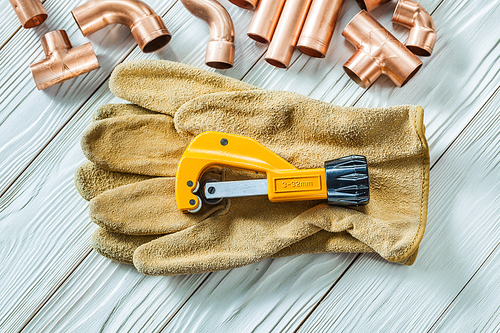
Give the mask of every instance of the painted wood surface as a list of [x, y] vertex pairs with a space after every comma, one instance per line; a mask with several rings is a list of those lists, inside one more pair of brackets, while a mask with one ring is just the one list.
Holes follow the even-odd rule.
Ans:
[[[497, 4], [472, 1], [426, 0], [420, 2], [432, 13], [438, 29], [438, 43], [432, 58], [422, 58], [424, 66], [405, 88], [399, 89], [383, 77], [367, 91], [357, 87], [343, 72], [341, 66], [354, 50], [340, 35], [340, 31], [359, 9], [354, 1], [346, 1], [328, 56], [320, 61], [295, 52], [292, 67], [287, 71], [276, 69], [263, 62], [265, 47], [244, 37], [252, 14], [223, 1], [233, 18], [237, 37], [235, 67], [222, 73], [265, 88], [289, 90], [341, 105], [374, 106], [405, 103], [422, 104], [426, 110], [426, 123], [433, 164], [429, 226], [417, 263], [410, 269], [389, 264], [372, 255], [363, 256], [339, 254], [308, 255], [264, 261], [234, 270], [186, 277], [149, 277], [140, 275], [130, 266], [115, 263], [100, 257], [90, 248], [90, 236], [94, 228], [88, 217], [87, 204], [74, 190], [72, 173], [85, 160], [79, 148], [79, 137], [90, 122], [91, 113], [98, 105], [117, 100], [109, 92], [106, 81], [115, 65], [123, 60], [151, 58], [169, 59], [202, 67], [208, 30], [204, 22], [192, 17], [177, 1], [147, 1], [164, 19], [173, 36], [172, 42], [158, 54], [146, 55], [140, 52], [126, 27], [110, 27], [90, 36], [103, 69], [41, 92], [36, 91], [27, 66], [42, 55], [39, 39], [43, 33], [58, 28], [67, 30], [74, 45], [86, 43], [68, 12], [83, 1], [46, 0], [49, 21], [34, 31], [18, 30], [15, 14], [0, 31], [0, 88], [0, 252], [0, 331], [60, 332], [77, 331], [137, 332], [180, 331], [291, 331], [298, 329], [314, 332], [343, 327], [365, 330], [369, 328], [421, 328], [437, 330], [460, 327], [461, 314], [475, 326], [491, 332], [498, 328], [498, 294], [484, 291], [479, 304], [471, 298], [475, 279], [486, 279], [495, 266], [497, 255], [491, 253], [498, 244], [498, 193], [486, 186], [498, 185], [498, 164], [498, 96], [491, 97], [499, 85], [498, 68], [500, 31], [495, 30], [499, 9]], [[431, 285], [423, 285], [424, 278], [439, 284], [440, 273], [433, 270], [438, 263], [445, 267], [445, 278], [458, 281], [438, 292], [444, 297], [428, 306], [425, 296], [437, 297]], [[408, 31], [389, 24], [394, 4], [388, 4], [372, 13], [403, 41]], [[472, 191], [478, 183], [492, 199], [486, 213], [474, 214], [485, 194]], [[429, 314], [428, 318], [418, 323], [410, 309], [416, 298]], [[443, 263], [438, 251], [461, 242], [467, 245], [448, 254], [450, 261]], [[465, 236], [486, 238], [484, 245], [478, 247]], [[490, 310], [479, 313], [465, 309], [469, 303]], [[385, 314], [392, 307], [407, 312], [400, 317]], [[0, 12], [11, 10], [8, 0], [0, 0]], [[418, 297], [407, 289], [414, 285], [421, 287]], [[353, 313], [362, 313], [368, 320], [362, 321]], [[472, 196], [470, 203], [465, 201], [466, 193]]]

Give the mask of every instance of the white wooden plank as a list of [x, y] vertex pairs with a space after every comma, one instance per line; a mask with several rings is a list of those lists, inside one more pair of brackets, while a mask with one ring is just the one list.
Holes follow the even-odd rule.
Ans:
[[496, 249], [486, 262], [458, 296], [430, 332], [496, 332], [500, 331], [500, 296], [497, 291], [500, 284], [500, 246]]
[[[38, 156], [28, 168], [0, 199], [0, 242], [2, 246], [0, 252], [1, 267], [0, 272], [0, 283], [4, 288], [0, 290], [0, 330], [13, 331], [22, 328], [58, 288], [90, 250], [90, 236], [94, 226], [88, 219], [87, 202], [80, 198], [73, 185], [73, 172], [84, 160], [79, 143], [81, 134], [89, 124], [92, 111], [98, 106], [113, 100], [106, 81]], [[165, 17], [178, 24], [168, 26], [176, 38], [171, 41], [172, 51], [167, 49], [156, 55], [145, 56], [136, 48], [127, 59], [165, 57], [171, 59], [175, 56], [197, 66], [202, 66], [206, 37], [200, 34], [201, 29], [208, 30], [203, 22], [189, 15], [179, 3]], [[256, 52], [256, 57], [261, 53], [260, 48], [246, 38], [237, 43], [237, 49], [250, 48], [237, 54], [236, 60], [240, 67], [226, 72], [233, 76], [243, 75], [252, 65], [253, 59], [247, 59], [246, 55]], [[144, 302], [147, 295], [134, 292], [137, 288], [134, 280], [122, 286], [122, 293], [129, 293], [135, 296], [125, 299], [115, 299], [115, 307], [133, 307], [136, 302]], [[57, 303], [45, 312], [39, 312], [35, 319], [35, 324], [48, 325], [53, 314], [67, 316]], [[137, 309], [144, 312], [143, 316], [152, 316], [156, 319], [149, 322], [159, 328], [167, 318], [157, 311], [155, 306]], [[123, 320], [123, 316], [110, 317], [105, 313], [100, 317], [111, 330]], [[233, 16], [239, 24], [247, 26], [251, 18], [250, 12], [240, 11]], [[164, 300], [165, 306], [176, 309], [184, 300], [171, 301], [168, 295], [156, 295], [159, 301]], [[71, 300], [78, 299], [95, 286], [90, 279]], [[141, 283], [141, 290], [154, 289], [156, 279], [143, 279]], [[95, 318], [92, 307], [82, 307], [82, 318]], [[125, 265], [109, 263], [118, 266], [116, 275], [125, 274], [130, 271]], [[200, 280], [190, 280], [184, 295], [197, 286]], [[90, 257], [88, 265], [99, 267], [101, 260]], [[198, 29], [197, 39], [189, 38], [193, 32], [189, 29]], [[82, 323], [73, 321], [68, 319], [68, 325]], [[109, 289], [104, 286], [101, 292], [106, 293]], [[52, 111], [52, 119], [58, 114]], [[66, 295], [65, 290], [61, 290], [61, 295]]]
[[8, 0], [0, 0], [0, 16], [2, 19], [2, 23], [0, 26], [0, 49], [18, 30], [22, 28], [21, 24], [13, 8]]
[[171, 277], [154, 277], [138, 274], [133, 266], [115, 263], [92, 251], [88, 256], [44, 307], [40, 313], [24, 328], [22, 332], [159, 332], [167, 320], [172, 317], [185, 300], [194, 292], [206, 275], [191, 275]]
[[263, 332], [278, 331], [291, 331], [295, 327], [294, 323], [301, 320], [319, 300], [329, 287], [346, 268], [356, 255], [350, 254], [336, 255], [332, 254], [318, 255], [310, 254], [290, 258], [266, 259], [260, 262], [233, 270], [214, 273], [210, 276], [205, 284], [194, 294], [165, 328], [164, 332], [248, 332], [259, 331]]
[[[365, 332], [378, 331], [387, 332], [428, 331], [498, 244], [500, 235], [500, 154], [498, 149], [500, 140], [500, 91], [491, 100], [440, 159], [431, 171], [428, 223], [427, 231], [420, 248], [419, 257], [413, 267], [404, 267], [387, 263], [373, 255], [362, 255], [347, 272], [298, 332], [331, 332], [348, 331]], [[498, 288], [487, 289], [496, 300], [500, 299], [500, 292]], [[457, 325], [465, 324], [467, 318], [455, 318]]]

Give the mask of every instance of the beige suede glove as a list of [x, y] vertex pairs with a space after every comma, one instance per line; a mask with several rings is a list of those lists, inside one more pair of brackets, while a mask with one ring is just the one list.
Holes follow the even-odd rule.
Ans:
[[[146, 274], [169, 275], [204, 272], [238, 267], [269, 257], [315, 252], [362, 252], [375, 251], [388, 260], [408, 264], [413, 263], [425, 228], [428, 187], [429, 160], [423, 125], [423, 110], [419, 107], [405, 106], [390, 108], [369, 109], [337, 107], [292, 93], [260, 90], [235, 80], [187, 66], [165, 61], [135, 61], [118, 66], [113, 73], [110, 88], [118, 96], [163, 114], [158, 114], [133, 105], [109, 105], [98, 110], [95, 121], [82, 137], [82, 149], [92, 163], [83, 165], [76, 173], [76, 186], [85, 198], [91, 199], [90, 210], [91, 219], [101, 226], [94, 235], [93, 246], [102, 254], [115, 260], [134, 264], [138, 270]], [[177, 162], [190, 139], [206, 129], [244, 135], [254, 138], [299, 168], [323, 167], [324, 161], [352, 154], [366, 155], [369, 165], [371, 198], [369, 205], [357, 208], [334, 207], [321, 202], [271, 203], [264, 197], [230, 199], [215, 206], [205, 206], [197, 214], [181, 214], [176, 207], [174, 193], [174, 176]], [[229, 180], [250, 178], [247, 173], [216, 170], [207, 177]]]

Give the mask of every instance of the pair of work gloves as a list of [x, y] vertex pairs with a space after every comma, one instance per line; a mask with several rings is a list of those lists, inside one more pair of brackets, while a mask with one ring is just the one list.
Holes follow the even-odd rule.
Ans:
[[[410, 265], [414, 262], [426, 223], [429, 174], [429, 155], [423, 122], [423, 109], [418, 106], [402, 106], [372, 109], [335, 106], [291, 92], [263, 90], [237, 80], [189, 66], [169, 61], [145, 60], [127, 62], [118, 66], [111, 75], [110, 89], [117, 96], [135, 104], [108, 104], [97, 109], [91, 125], [84, 133], [81, 142], [83, 151], [89, 161], [78, 168], [75, 175], [76, 187], [85, 200], [90, 200], [90, 217], [98, 226], [93, 236], [92, 245], [102, 255], [116, 261], [133, 265], [143, 274], [160, 275], [190, 274], [228, 269], [253, 263], [268, 257], [280, 257], [308, 253], [341, 252], [376, 252], [389, 261]], [[178, 210], [175, 199], [175, 176], [178, 161], [191, 139], [203, 131], [215, 131], [244, 135], [255, 139], [298, 168], [322, 168], [325, 161], [353, 154], [367, 156], [370, 186], [370, 202], [367, 206], [353, 207], [330, 206], [324, 201], [308, 201], [271, 203], [266, 196], [226, 199], [215, 205], [203, 205], [199, 212], [185, 214]], [[206, 173], [203, 179], [238, 180], [265, 177], [252, 172], [215, 167]]]

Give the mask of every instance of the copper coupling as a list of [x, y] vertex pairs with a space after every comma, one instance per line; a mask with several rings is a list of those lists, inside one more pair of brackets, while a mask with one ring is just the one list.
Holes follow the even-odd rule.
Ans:
[[410, 0], [399, 0], [392, 18], [392, 22], [403, 26], [410, 29], [408, 39], [406, 43], [406, 47], [419, 56], [431, 56], [437, 38], [435, 26], [433, 20], [428, 12], [417, 2]]
[[281, 68], [287, 68], [289, 65], [296, 45], [312, 0], [286, 0], [274, 33], [265, 56], [265, 60], [272, 65]]
[[160, 16], [155, 13], [148, 5], [141, 1], [137, 0], [92, 0], [76, 8], [72, 12], [73, 16], [84, 36], [87, 36], [111, 24], [122, 24], [129, 27], [134, 38], [143, 52], [148, 53], [158, 51], [170, 41], [171, 36]]
[[368, 11], [371, 11], [380, 6], [388, 2], [393, 1], [391, 0], [356, 0], [361, 9]]
[[45, 21], [47, 17], [47, 14], [42, 4], [39, 0], [9, 0], [17, 15], [21, 23], [24, 28], [33, 28], [39, 25]]
[[98, 60], [93, 50], [91, 43], [87, 43], [79, 47], [73, 48], [65, 30], [56, 30], [45, 34], [41, 39], [42, 44], [46, 58], [29, 66], [38, 89], [41, 90], [96, 69], [100, 67]]
[[298, 49], [302, 52], [310, 56], [322, 58], [325, 57], [331, 40], [336, 23], [344, 2], [344, 0], [313, 0], [308, 13], [297, 44]]
[[260, 1], [251, 21], [247, 34], [250, 38], [258, 42], [265, 43], [269, 43], [271, 40], [286, 0], [260, 0]]
[[403, 86], [421, 67], [422, 62], [401, 43], [375, 19], [367, 12], [363, 10], [354, 17], [343, 30], [342, 35], [357, 49], [354, 54], [343, 66], [346, 73], [359, 85], [364, 88], [368, 88], [381, 74], [385, 74], [399, 87]]
[[254, 10], [257, 6], [258, 0], [228, 0], [232, 3], [237, 6], [245, 9]]
[[180, 0], [185, 8], [193, 15], [205, 21], [209, 26], [210, 39], [207, 45], [205, 62], [207, 66], [219, 69], [227, 69], [232, 67], [234, 62], [234, 54], [235, 50], [234, 41], [234, 28], [232, 20], [228, 12], [220, 3], [215, 0]]

